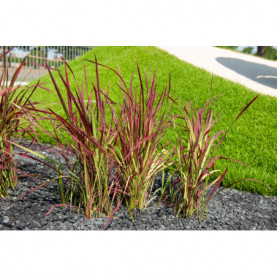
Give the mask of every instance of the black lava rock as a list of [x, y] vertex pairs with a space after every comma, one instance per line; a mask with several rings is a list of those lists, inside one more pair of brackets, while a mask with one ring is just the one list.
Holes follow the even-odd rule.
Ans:
[[[138, 211], [133, 222], [130, 219], [129, 213], [126, 207], [122, 205], [116, 213], [105, 230], [277, 230], [277, 197], [257, 195], [232, 189], [226, 189], [212, 199], [209, 204], [208, 209], [208, 217], [205, 216], [200, 224], [198, 217], [184, 218], [181, 216], [175, 217], [173, 208], [161, 206], [157, 206], [157, 199], [153, 200], [147, 208], [140, 213]], [[46, 186], [39, 189], [21, 199], [17, 199], [17, 197], [34, 188], [43, 180], [38, 178], [37, 180], [29, 177], [25, 177], [18, 180], [18, 184], [14, 190], [9, 191], [10, 196], [4, 199], [0, 203], [0, 230], [102, 230], [107, 221], [107, 217], [87, 220], [83, 215], [78, 213], [75, 209], [56, 207], [49, 215], [45, 216], [49, 209], [55, 205], [60, 203], [58, 189], [56, 184], [50, 183]], [[32, 174], [47, 174], [49, 179], [55, 177], [55, 172], [51, 170], [46, 166], [40, 163], [18, 155], [23, 150], [17, 149], [16, 159], [22, 170], [27, 173]], [[54, 160], [60, 159], [58, 155], [52, 152], [41, 150], [37, 147], [36, 151], [41, 151]], [[162, 177], [158, 176], [155, 181], [154, 188], [157, 189], [160, 185]]]

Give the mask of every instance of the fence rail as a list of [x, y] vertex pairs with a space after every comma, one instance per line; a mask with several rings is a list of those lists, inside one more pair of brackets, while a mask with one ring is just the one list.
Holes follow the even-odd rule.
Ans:
[[[37, 65], [40, 64], [44, 65], [43, 59], [47, 60], [49, 66], [53, 68], [57, 68], [63, 64], [62, 57], [67, 61], [72, 60], [82, 55], [93, 48], [93, 46], [0, 46], [0, 55], [8, 50], [12, 49], [6, 56], [6, 66], [9, 67], [9, 80], [23, 59], [26, 57], [25, 63], [18, 76], [17, 80], [23, 82], [29, 82], [33, 80], [41, 77], [46, 74], [47, 74], [47, 70], [44, 68]], [[4, 57], [0, 61], [0, 75], [4, 64]]]
[[[35, 64], [40, 64], [42, 59], [46, 58], [48, 63], [52, 67], [56, 68], [63, 64], [61, 57], [67, 60], [72, 60], [82, 55], [86, 52], [95, 47], [91, 46], [5, 46], [5, 50], [12, 49], [6, 56], [6, 62], [9, 67], [17, 67], [23, 59], [23, 58], [27, 56], [24, 67], [32, 69], [36, 69], [39, 67]], [[0, 56], [4, 51], [4, 46], [0, 46]], [[0, 61], [0, 65], [4, 66], [4, 58]]]

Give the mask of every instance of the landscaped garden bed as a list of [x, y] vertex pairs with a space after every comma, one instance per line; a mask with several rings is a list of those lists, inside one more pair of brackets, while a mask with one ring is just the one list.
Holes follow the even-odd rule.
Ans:
[[[199, 217], [187, 218], [180, 217], [176, 218], [172, 208], [157, 205], [157, 201], [153, 201], [140, 215], [139, 211], [134, 221], [131, 221], [127, 208], [122, 206], [117, 212], [106, 229], [109, 230], [277, 230], [277, 197], [264, 196], [247, 192], [240, 191], [233, 189], [228, 189], [221, 192], [214, 197], [209, 204], [208, 209], [208, 218], [204, 217], [201, 223], [199, 223]], [[37, 183], [30, 177], [18, 179], [18, 184], [15, 191], [10, 190], [10, 197], [5, 198], [0, 204], [0, 230], [102, 230], [107, 221], [107, 217], [95, 218], [88, 220], [74, 208], [70, 211], [69, 207], [65, 208], [59, 207], [55, 208], [49, 215], [45, 215], [53, 205], [60, 203], [59, 193], [56, 184], [52, 183], [18, 200], [16, 198], [36, 187]], [[30, 174], [46, 174], [51, 178], [55, 177], [55, 172], [38, 162], [16, 155], [16, 158], [23, 170]], [[155, 184], [158, 188], [161, 184], [161, 175], [156, 178]], [[55, 154], [47, 154], [51, 159], [55, 159]], [[32, 148], [38, 151], [38, 147], [33, 146]], [[40, 150], [42, 154], [46, 154], [46, 151]], [[23, 145], [28, 146], [27, 141]]]
[[[155, 72], [151, 70], [151, 74], [141, 71], [137, 61], [137, 73], [127, 82], [120, 71], [101, 64], [96, 60], [85, 60], [95, 66], [95, 79], [89, 77], [84, 64], [82, 82], [66, 62], [59, 70], [52, 69], [45, 63], [53, 85], [51, 89], [39, 81], [28, 88], [13, 87], [15, 80], [24, 60], [12, 79], [10, 87], [5, 82], [5, 71], [1, 78], [2, 89], [0, 93], [1, 137], [0, 145], [1, 155], [0, 173], [1, 191], [1, 208], [0, 229], [55, 229], [59, 230], [76, 229], [92, 229], [96, 230], [119, 229], [157, 230], [172, 229], [218, 229], [223, 230], [276, 229], [276, 197], [260, 195], [223, 189], [244, 182], [259, 184], [259, 191], [272, 191], [267, 183], [244, 175], [242, 179], [236, 179], [222, 187], [228, 168], [222, 169], [218, 166], [218, 161], [232, 161], [243, 167], [248, 167], [241, 161], [222, 155], [220, 147], [231, 128], [258, 98], [258, 95], [249, 100], [243, 108], [233, 116], [227, 130], [215, 130], [220, 114], [215, 116], [213, 109], [221, 95], [212, 98], [212, 87], [209, 95], [204, 104], [198, 107], [171, 94], [171, 79], [159, 90]], [[115, 95], [110, 93], [110, 85], [103, 89], [99, 68], [104, 68], [117, 76], [121, 95], [115, 102]], [[56, 95], [58, 102], [53, 105], [34, 101], [37, 90]], [[45, 137], [49, 138], [52, 145], [41, 144]], [[28, 141], [21, 137], [33, 138]], [[134, 85], [135, 79], [139, 86]]]

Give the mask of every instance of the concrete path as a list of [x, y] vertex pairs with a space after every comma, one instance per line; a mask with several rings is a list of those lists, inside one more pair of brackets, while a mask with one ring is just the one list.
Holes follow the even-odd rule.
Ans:
[[[23, 84], [29, 83], [30, 82], [43, 76], [48, 73], [48, 70], [42, 69], [36, 69], [28, 68], [22, 67], [24, 68], [21, 68], [20, 72], [17, 78], [17, 81], [18, 83], [23, 82]], [[12, 68], [8, 68], [9, 72], [9, 79], [12, 77], [15, 72], [17, 68], [18, 67], [10, 67]], [[0, 71], [2, 74], [3, 67], [0, 66]]]
[[257, 92], [277, 97], [277, 61], [273, 61], [267, 60], [254, 56], [214, 47], [179, 47], [157, 46], [161, 49], [166, 51], [182, 60], [204, 69], [214, 74], [224, 78], [241, 84]]
[[[20, 85], [21, 87], [25, 86], [29, 84], [29, 82], [16, 82], [15, 81], [14, 86], [16, 86]], [[8, 85], [10, 85], [10, 81], [8, 81]]]

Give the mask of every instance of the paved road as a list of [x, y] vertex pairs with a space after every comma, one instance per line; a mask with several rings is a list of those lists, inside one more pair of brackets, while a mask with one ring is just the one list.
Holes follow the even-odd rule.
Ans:
[[241, 84], [257, 92], [277, 97], [277, 62], [263, 59], [255, 56], [238, 53], [234, 51], [222, 49], [214, 47], [178, 47], [158, 46], [159, 48], [164, 50], [180, 59], [206, 70], [214, 74]]

